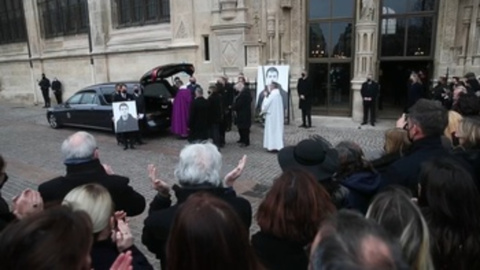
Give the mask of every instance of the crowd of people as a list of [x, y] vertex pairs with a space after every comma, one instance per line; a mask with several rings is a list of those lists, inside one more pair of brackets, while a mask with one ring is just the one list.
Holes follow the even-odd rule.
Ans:
[[[236, 193], [233, 185], [247, 166], [247, 156], [243, 157], [232, 171], [222, 177], [221, 133], [225, 131], [225, 106], [219, 85], [210, 87], [210, 98], [205, 100], [202, 87], [185, 86], [178, 80], [179, 91], [185, 91], [185, 99], [193, 103], [189, 117], [186, 132], [191, 143], [182, 148], [174, 173], [176, 185], [171, 186], [158, 177], [155, 164], [148, 165], [147, 173], [156, 195], [148, 205], [148, 213], [143, 225], [141, 242], [160, 262], [162, 269], [176, 270], [185, 269], [281, 270], [286, 269], [414, 269], [419, 270], [480, 269], [480, 189], [480, 102], [475, 90], [459, 91], [451, 107], [437, 100], [418, 99], [385, 135], [383, 155], [373, 160], [367, 160], [361, 145], [351, 141], [343, 141], [333, 145], [323, 137], [315, 135], [292, 146], [281, 147], [276, 155], [281, 171], [262, 200], [255, 215], [250, 202]], [[110, 166], [102, 164], [96, 140], [91, 134], [81, 131], [68, 137], [61, 147], [67, 174], [42, 183], [36, 190], [27, 189], [13, 199], [11, 211], [4, 199], [0, 199], [0, 269], [154, 269], [134, 243], [127, 217], [140, 215], [147, 206], [145, 198], [130, 186], [128, 178], [115, 174]], [[208, 133], [195, 125], [204, 111], [211, 112]], [[232, 111], [236, 111], [236, 102], [243, 99], [250, 106], [249, 98], [243, 93], [245, 86], [239, 83], [234, 88], [240, 92], [231, 104]], [[0, 157], [0, 188], [8, 179], [6, 162]], [[274, 89], [264, 100], [264, 104], [275, 97]], [[260, 230], [250, 235], [253, 222]], [[212, 135], [214, 143], [202, 141]], [[245, 145], [248, 135], [240, 133]]]
[[235, 84], [229, 83], [227, 77], [222, 76], [218, 79], [216, 84], [208, 87], [208, 97], [201, 86], [197, 83], [195, 77], [190, 77], [188, 84], [184, 84], [182, 80], [177, 76], [174, 80], [174, 85], [176, 92], [173, 102], [171, 132], [182, 139], [186, 139], [191, 143], [201, 142], [210, 139], [219, 149], [225, 147], [225, 133], [232, 130], [232, 124], [237, 125], [239, 136], [238, 144], [241, 148], [250, 146], [251, 109], [252, 97], [244, 76], [240, 74]]

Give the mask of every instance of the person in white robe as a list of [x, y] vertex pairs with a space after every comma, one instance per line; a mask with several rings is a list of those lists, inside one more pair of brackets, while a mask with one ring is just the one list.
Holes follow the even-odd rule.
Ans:
[[281, 150], [284, 146], [283, 140], [284, 126], [284, 113], [283, 102], [278, 83], [272, 82], [269, 86], [269, 92], [265, 94], [264, 101], [263, 99], [261, 112], [265, 117], [264, 140], [263, 146], [269, 151], [277, 151]]

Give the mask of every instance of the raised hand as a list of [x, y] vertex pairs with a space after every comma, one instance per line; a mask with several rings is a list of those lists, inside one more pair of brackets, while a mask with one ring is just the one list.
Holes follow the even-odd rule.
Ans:
[[165, 196], [169, 196], [170, 187], [169, 186], [167, 183], [158, 178], [157, 177], [157, 171], [156, 167], [152, 164], [149, 164], [148, 167], [148, 175], [154, 189], [156, 190], [161, 194]]
[[22, 219], [33, 214], [43, 211], [43, 200], [39, 192], [35, 191], [31, 189], [25, 189], [20, 195], [13, 198], [13, 212], [17, 219]]
[[133, 269], [132, 264], [132, 256], [131, 251], [126, 251], [128, 252], [124, 253], [119, 254], [119, 255], [114, 262], [111, 267], [110, 270], [131, 270]]
[[117, 219], [119, 220], [116, 220], [117, 227], [115, 228], [114, 237], [112, 237], [112, 240], [116, 243], [118, 251], [122, 252], [129, 248], [133, 245], [133, 236], [127, 222], [121, 219]]
[[247, 155], [244, 155], [239, 161], [238, 165], [231, 171], [225, 176], [224, 180], [227, 187], [232, 187], [236, 179], [238, 179], [241, 175], [244, 169], [247, 159]]

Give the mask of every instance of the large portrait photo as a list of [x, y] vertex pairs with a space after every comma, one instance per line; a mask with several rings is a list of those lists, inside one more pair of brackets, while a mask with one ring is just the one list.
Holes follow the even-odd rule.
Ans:
[[112, 103], [113, 109], [114, 119], [115, 133], [121, 133], [134, 131], [138, 131], [139, 129], [137, 115], [136, 101], [125, 101], [123, 102], [116, 102]]
[[277, 82], [280, 86], [280, 91], [282, 98], [284, 109], [286, 111], [288, 107], [289, 75], [289, 66], [259, 66], [257, 76], [257, 83], [256, 103], [256, 107], [259, 111], [261, 108], [264, 96], [264, 92], [267, 91], [268, 87], [272, 82]]

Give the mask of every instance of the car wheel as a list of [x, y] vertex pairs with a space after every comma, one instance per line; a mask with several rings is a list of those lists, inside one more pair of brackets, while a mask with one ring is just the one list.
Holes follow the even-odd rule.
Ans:
[[49, 124], [51, 128], [56, 129], [60, 127], [60, 125], [55, 115], [53, 114], [49, 114], [48, 119]]

